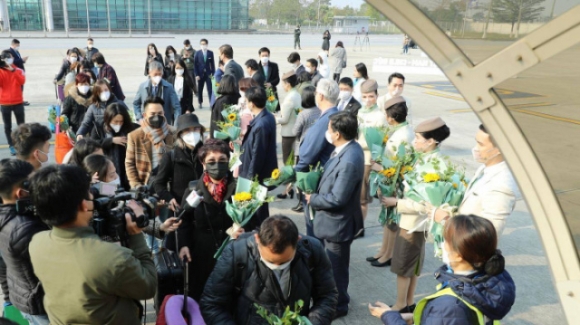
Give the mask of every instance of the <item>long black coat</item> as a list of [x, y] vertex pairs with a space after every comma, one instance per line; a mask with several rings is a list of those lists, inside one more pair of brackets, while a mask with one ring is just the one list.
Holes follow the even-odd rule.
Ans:
[[211, 119], [210, 124], [210, 138], [214, 138], [214, 131], [219, 129], [216, 122], [221, 121], [221, 122], [225, 121], [225, 120], [221, 113], [226, 106], [231, 105], [237, 105], [240, 97], [239, 93], [233, 95], [222, 95], [218, 97], [212, 107]]
[[[180, 99], [181, 111], [181, 115], [186, 114], [187, 111], [192, 112], [194, 111], [193, 102], [193, 97], [195, 86], [191, 81], [191, 79], [184, 77], [183, 94], [182, 98]], [[166, 80], [175, 87], [175, 81], [176, 75], [172, 75]]]
[[272, 171], [277, 168], [276, 139], [276, 122], [274, 116], [264, 108], [251, 122], [244, 137], [241, 150], [243, 152], [240, 158], [242, 163], [239, 170], [239, 176], [248, 179], [253, 179], [256, 175], [261, 183], [266, 178], [271, 177]]
[[171, 158], [171, 151], [166, 152], [163, 156], [159, 165], [158, 172], [154, 184], [155, 191], [161, 199], [167, 202], [175, 198], [179, 203], [188, 187], [189, 182], [200, 179], [203, 173], [203, 166], [197, 156], [199, 148], [204, 144], [200, 141], [193, 150], [186, 147], [182, 148], [176, 145], [173, 150], [174, 152], [174, 162]]
[[79, 93], [77, 87], [71, 87], [67, 96], [64, 101], [63, 106], [62, 114], [68, 117], [71, 128], [76, 134], [84, 119], [85, 114], [88, 109], [90, 105], [90, 99], [92, 95], [92, 91], [90, 89], [87, 94], [83, 95]]
[[154, 57], [149, 54], [147, 57], [145, 67], [144, 75], [147, 76], [149, 75], [149, 60], [154, 59], [152, 60], [157, 61], [163, 65], [164, 65], [163, 58], [161, 55], [162, 54], [158, 54]]
[[138, 124], [133, 123], [125, 129], [121, 129], [119, 133], [116, 133], [108, 128], [104, 128], [103, 124], [97, 124], [92, 133], [91, 134], [91, 139], [98, 141], [101, 145], [105, 155], [112, 161], [120, 178], [122, 187], [126, 190], [130, 190], [130, 185], [127, 176], [125, 164], [126, 154], [126, 146], [116, 144], [112, 141], [114, 137], [127, 137], [130, 132], [140, 127]]
[[[295, 256], [290, 265], [290, 285], [289, 296], [283, 297], [278, 280], [272, 271], [261, 262], [258, 248], [253, 235], [247, 235], [238, 239], [227, 247], [219, 259], [212, 274], [208, 280], [200, 302], [201, 311], [207, 324], [217, 325], [226, 324], [243, 324], [262, 325], [268, 323], [256, 313], [254, 302], [264, 307], [271, 313], [281, 316], [287, 306], [294, 307], [295, 302], [301, 300], [306, 303], [301, 311], [301, 315], [307, 316], [313, 325], [330, 325], [337, 305], [338, 295], [332, 272], [332, 266], [319, 240], [304, 235], [298, 242]], [[247, 247], [247, 259], [236, 261], [234, 251], [245, 246]], [[240, 283], [235, 283], [236, 274], [235, 269], [246, 277], [240, 279]], [[236, 296], [236, 286], [241, 286], [241, 292]], [[243, 272], [236, 266], [238, 262], [243, 265]], [[312, 298], [312, 307], [310, 303]]]
[[[213, 256], [217, 251], [227, 237], [226, 230], [232, 226], [233, 222], [226, 212], [226, 201], [230, 201], [235, 192], [236, 186], [236, 181], [230, 173], [228, 180], [226, 194], [222, 203], [216, 202], [211, 195], [202, 180], [198, 181], [196, 189], [204, 198], [202, 203], [195, 209], [185, 213], [182, 224], [178, 229], [179, 243], [180, 248], [185, 246], [189, 248], [192, 260], [195, 263], [189, 267], [190, 296], [199, 301], [207, 280], [214, 268], [216, 261]], [[189, 189], [184, 196], [189, 195]]]

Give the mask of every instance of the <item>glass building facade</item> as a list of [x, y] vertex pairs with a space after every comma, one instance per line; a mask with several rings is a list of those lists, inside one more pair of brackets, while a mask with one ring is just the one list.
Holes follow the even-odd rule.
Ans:
[[68, 30], [86, 30], [90, 26], [90, 30], [110, 30], [155, 31], [197, 30], [240, 30], [247, 29], [249, 24], [249, 0], [5, 0], [11, 29], [16, 30], [43, 30], [43, 24], [49, 29], [60, 30], [65, 30], [68, 21]]

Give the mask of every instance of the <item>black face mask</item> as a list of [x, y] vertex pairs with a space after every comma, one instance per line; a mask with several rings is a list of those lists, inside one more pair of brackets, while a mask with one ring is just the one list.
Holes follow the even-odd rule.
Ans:
[[160, 128], [164, 125], [165, 121], [164, 117], [163, 117], [159, 115], [155, 115], [150, 117], [149, 116], [148, 123], [151, 127], [156, 129]]
[[206, 170], [208, 174], [212, 179], [217, 180], [221, 180], [225, 177], [226, 177], [229, 171], [229, 163], [227, 162], [213, 162], [215, 163], [210, 163], [206, 164]]

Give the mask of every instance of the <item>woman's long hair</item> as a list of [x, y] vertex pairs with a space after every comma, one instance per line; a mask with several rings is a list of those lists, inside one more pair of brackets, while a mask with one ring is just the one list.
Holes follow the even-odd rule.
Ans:
[[113, 133], [112, 129], [109, 125], [115, 116], [120, 115], [123, 117], [123, 124], [120, 132], [126, 135], [135, 129], [130, 116], [125, 106], [121, 104], [117, 103], [110, 104], [105, 110], [103, 126], [106, 132]]
[[185, 80], [185, 84], [189, 86], [189, 87], [193, 87], [193, 80], [191, 76], [188, 72], [188, 69], [183, 59], [181, 58], [179, 58], [173, 66], [171, 71], [173, 76], [177, 76], [175, 70], [178, 63], [184, 70], [183, 76]]

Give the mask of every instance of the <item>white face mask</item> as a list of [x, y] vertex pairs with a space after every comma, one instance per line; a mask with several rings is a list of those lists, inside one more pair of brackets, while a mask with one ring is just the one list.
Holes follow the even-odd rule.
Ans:
[[191, 146], [196, 146], [199, 142], [201, 138], [201, 136], [199, 132], [187, 132], [181, 136], [182, 140], [187, 144]]
[[107, 182], [107, 184], [110, 184], [115, 186], [118, 187], [121, 185], [121, 182], [119, 177], [116, 178], [116, 179], [110, 182]]
[[242, 99], [245, 99], [245, 92], [243, 91], [238, 92], [240, 93]]
[[309, 73], [313, 72], [312, 71], [312, 69], [308, 67], [305, 67], [305, 71]]
[[77, 87], [79, 92], [84, 95], [85, 94], [87, 94], [90, 88], [90, 86], [84, 85], [83, 86], [79, 86]]
[[155, 76], [151, 78], [153, 84], [155, 85], [159, 85], [160, 82], [162, 78], [161, 76]]
[[89, 50], [93, 48], [93, 45], [92, 44], [88, 44], [87, 47]]
[[20, 46], [17, 46], [13, 48], [16, 49], [14, 50], [19, 51]]
[[109, 91], [106, 91], [102, 92], [99, 96], [101, 101], [103, 102], [107, 102], [109, 100], [110, 96], [111, 95]]
[[[476, 148], [478, 147], [474, 147], [473, 149], [472, 147], [472, 155], [474, 160], [479, 163], [485, 163], [490, 160], [500, 155], [501, 153], [498, 152], [497, 154], [493, 155], [490, 157], [482, 157], [481, 155], [481, 151]], [[485, 152], [487, 153], [495, 148], [492, 148], [488, 150]]]
[[175, 54], [173, 53], [169, 53], [169, 57], [173, 59], [175, 56]]
[[290, 266], [293, 259], [283, 264], [279, 265], [278, 265], [265, 261], [261, 256], [261, 260], [270, 270], [275, 271], [281, 271], [286, 269]]
[[267, 57], [261, 57], [261, 63], [265, 65], [266, 64], [269, 62], [269, 58]]
[[78, 61], [76, 60], [79, 58], [75, 57], [69, 57], [69, 61], [70, 63], [74, 63]]
[[39, 159], [38, 160], [38, 155], [37, 153], [37, 158], [36, 158], [39, 163], [40, 163], [41, 167], [45, 166], [50, 163], [49, 162], [48, 153], [46, 153], [40, 150], [37, 151], [43, 154], [47, 157], [46, 161], [44, 161], [44, 162]]
[[334, 144], [333, 143], [332, 135], [328, 132], [328, 129], [325, 134], [325, 137], [328, 143], [329, 142], [330, 144]]
[[395, 88], [391, 93], [391, 94], [393, 97], [400, 96], [402, 93], [403, 92], [402, 89], [398, 88]]
[[13, 58], [7, 58], [9, 59], [5, 59], [5, 63], [8, 65], [12, 65], [14, 60]]
[[184, 74], [184, 69], [175, 69], [176, 75], [181, 76]]
[[201, 49], [205, 51], [206, 50], [208, 49], [208, 46], [206, 45], [201, 45]]
[[351, 97], [351, 92], [349, 91], [340, 91], [339, 96], [339, 98], [343, 101], [344, 101]]
[[121, 130], [122, 126], [123, 125], [110, 124], [109, 125], [113, 130], [116, 134], [117, 133]]

